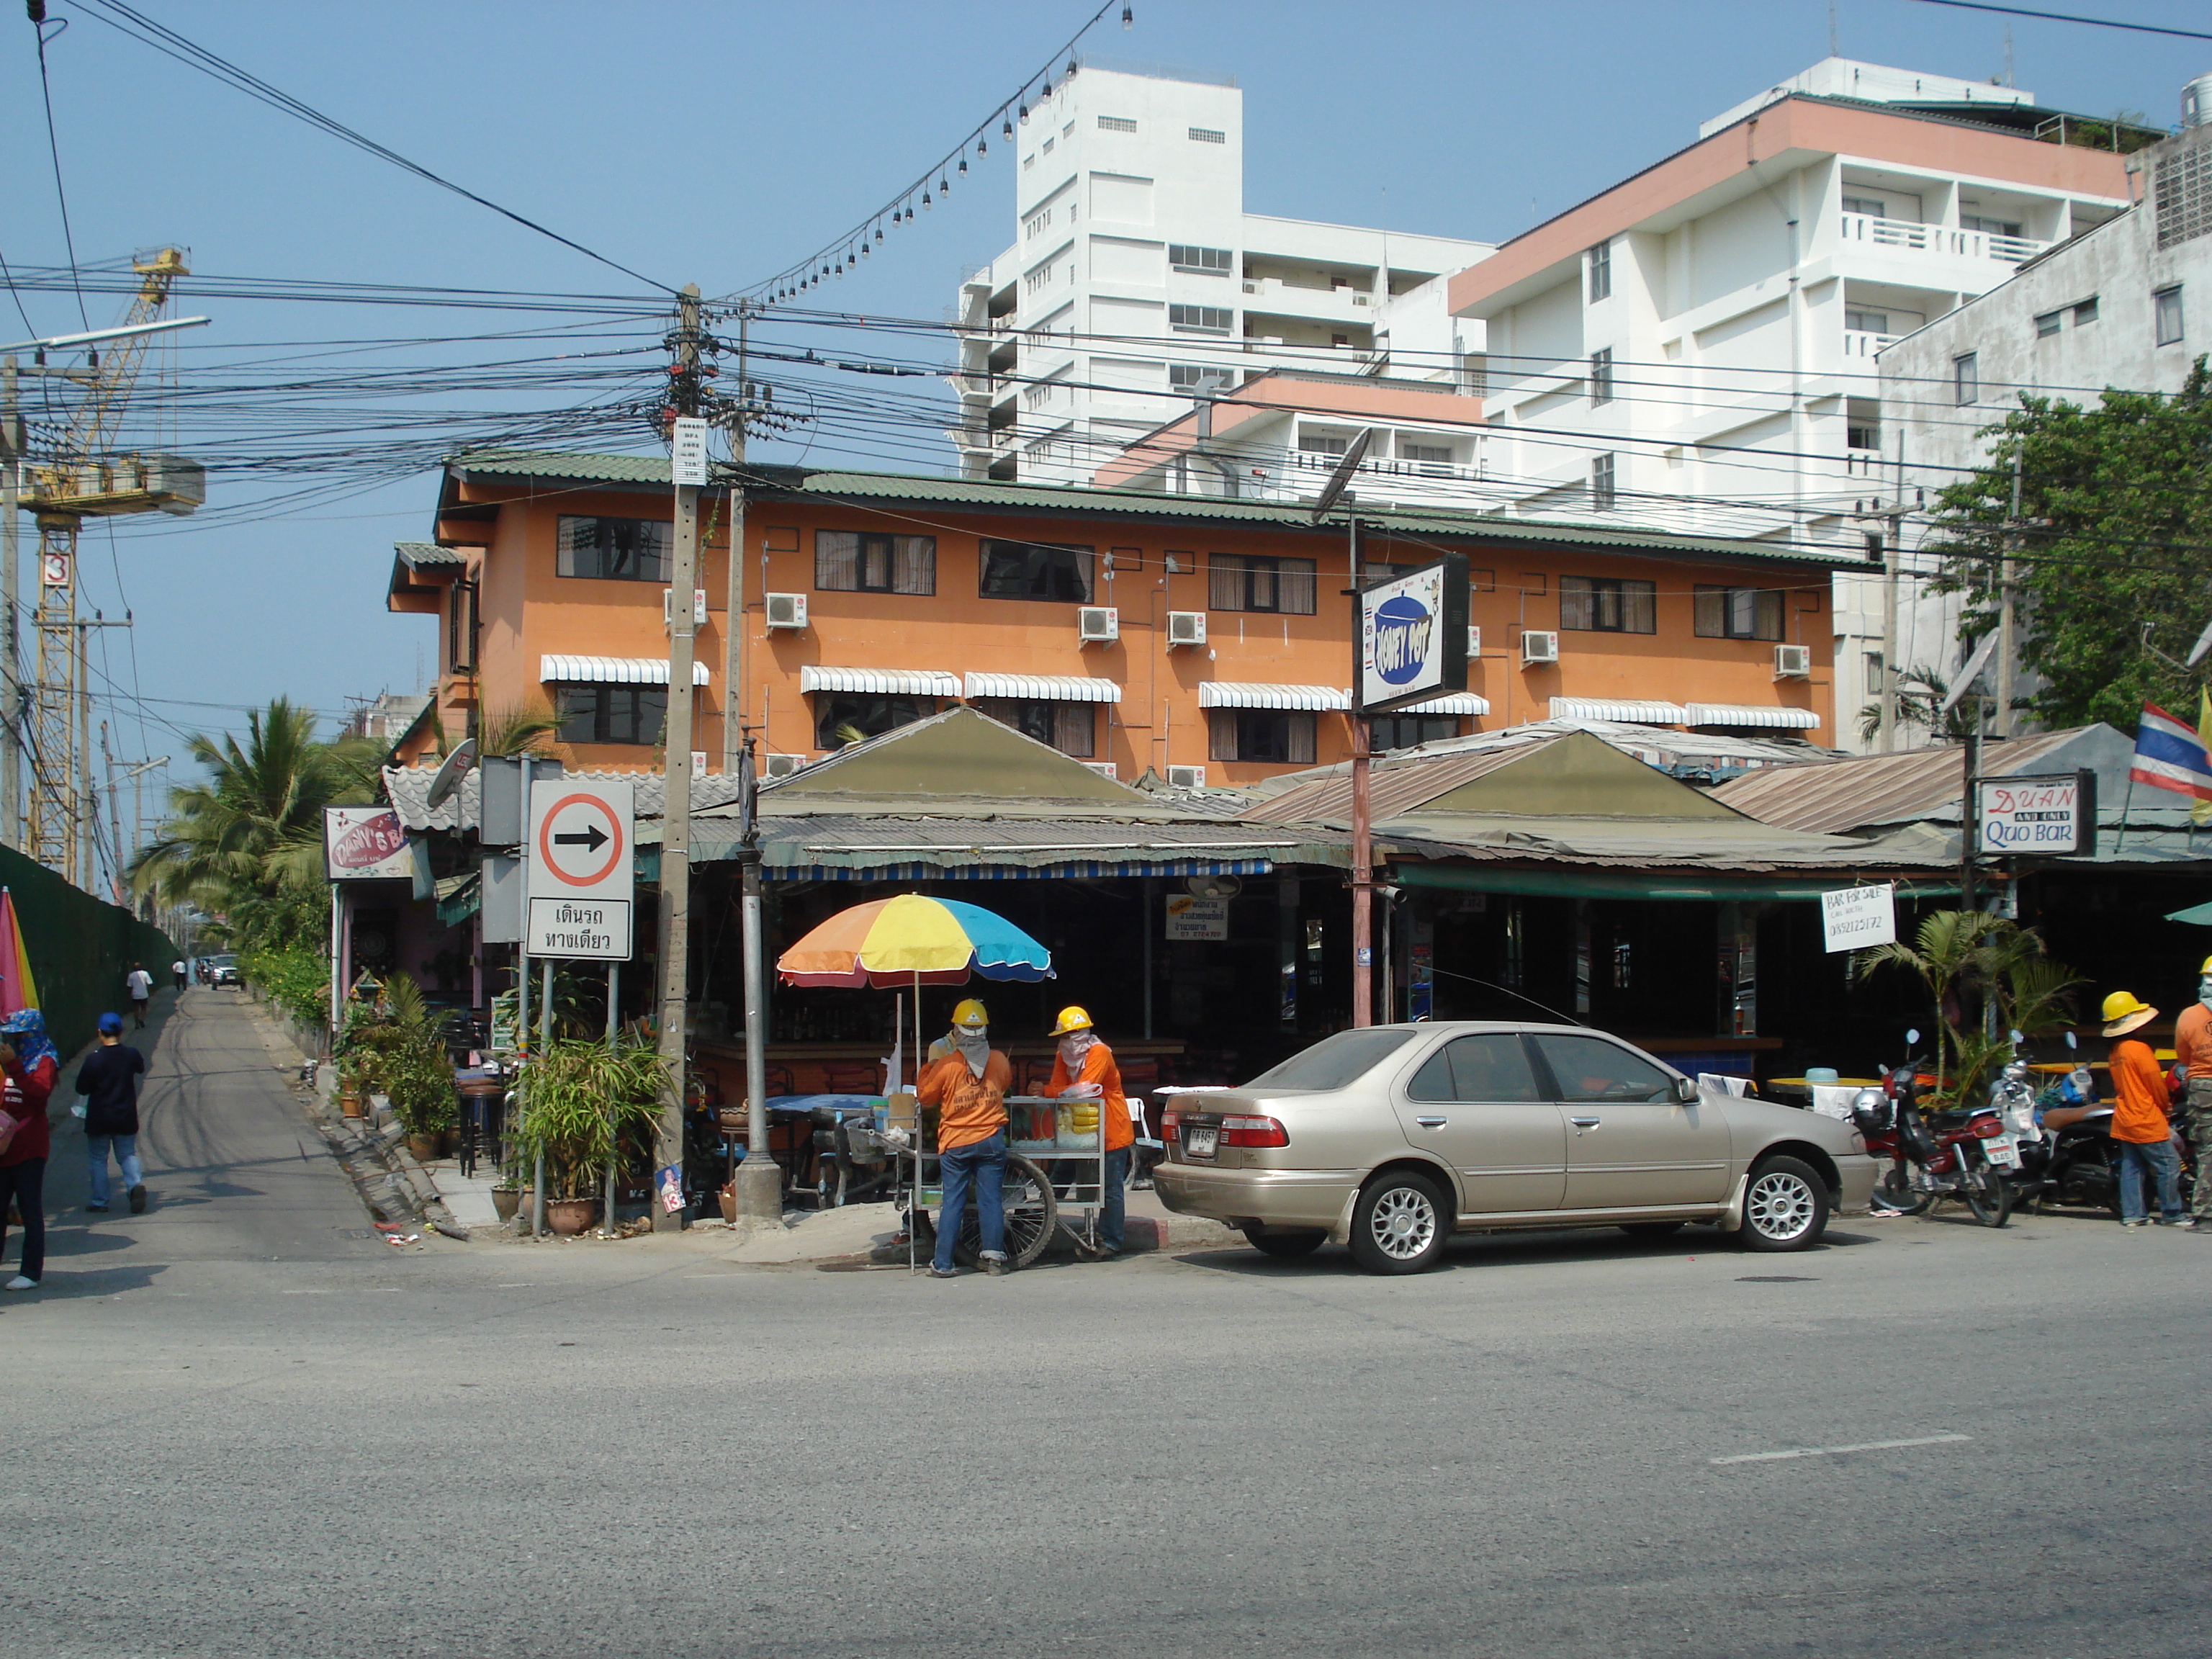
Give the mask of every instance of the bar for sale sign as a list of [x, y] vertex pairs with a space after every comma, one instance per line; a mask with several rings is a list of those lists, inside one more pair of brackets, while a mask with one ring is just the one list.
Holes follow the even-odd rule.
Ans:
[[1832, 953], [1895, 942], [1894, 884], [1878, 884], [1825, 892], [1820, 895], [1826, 951]]

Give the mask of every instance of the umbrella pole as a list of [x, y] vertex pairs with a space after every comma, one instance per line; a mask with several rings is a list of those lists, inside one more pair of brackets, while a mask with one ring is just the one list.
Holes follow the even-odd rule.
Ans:
[[921, 1212], [921, 1189], [922, 1183], [922, 1131], [918, 1091], [923, 1054], [921, 1043], [921, 1022], [918, 969], [914, 971], [913, 988], [915, 1043], [915, 1114], [913, 1122], [915, 1162], [915, 1175], [909, 1205], [909, 1275], [915, 1270], [919, 1226]]

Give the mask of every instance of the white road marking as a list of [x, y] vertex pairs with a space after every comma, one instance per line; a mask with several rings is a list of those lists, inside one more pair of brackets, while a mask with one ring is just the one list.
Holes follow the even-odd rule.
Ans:
[[1844, 1445], [1796, 1449], [1785, 1450], [1711, 1458], [1708, 1462], [1715, 1466], [1786, 1460], [1873, 1450], [1906, 1448], [1971, 1441], [1972, 1437], [1963, 1434], [1953, 1433], [1935, 1436]]

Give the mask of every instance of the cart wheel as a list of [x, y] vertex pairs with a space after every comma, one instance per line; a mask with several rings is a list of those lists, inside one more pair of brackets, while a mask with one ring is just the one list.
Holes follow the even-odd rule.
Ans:
[[[1005, 1247], [1011, 1267], [1018, 1269], [1030, 1267], [1042, 1255], [1057, 1224], [1057, 1205], [1050, 1181], [1038, 1165], [1024, 1157], [1008, 1156], [1002, 1181], [1001, 1200], [1005, 1219]], [[962, 1264], [973, 1267], [980, 1261], [981, 1231], [972, 1205], [961, 1218], [953, 1254]]]

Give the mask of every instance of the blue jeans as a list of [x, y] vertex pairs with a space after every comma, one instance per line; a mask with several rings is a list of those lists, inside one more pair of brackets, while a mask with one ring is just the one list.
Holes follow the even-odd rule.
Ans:
[[954, 1246], [972, 1193], [978, 1218], [982, 1257], [1004, 1259], [1004, 1214], [1002, 1188], [1008, 1139], [1003, 1128], [987, 1139], [944, 1152], [939, 1160], [944, 1198], [939, 1211], [933, 1265], [939, 1271], [952, 1268]]
[[2184, 1214], [2179, 1194], [2179, 1158], [2171, 1141], [2141, 1143], [2114, 1141], [2114, 1146], [2120, 1160], [2118, 1174], [2123, 1220], [2139, 1220], [2145, 1218], [2144, 1179], [2147, 1173], [2155, 1176], [2161, 1216], [2170, 1219]]
[[109, 1203], [108, 1164], [111, 1143], [126, 1191], [142, 1184], [142, 1170], [136, 1149], [136, 1134], [109, 1135], [88, 1135], [86, 1139], [89, 1166], [89, 1202], [104, 1206]]
[[1106, 1250], [1118, 1252], [1124, 1247], [1125, 1200], [1132, 1149], [1126, 1147], [1108, 1152], [1105, 1157], [1105, 1182], [1098, 1233], [1099, 1243]]

